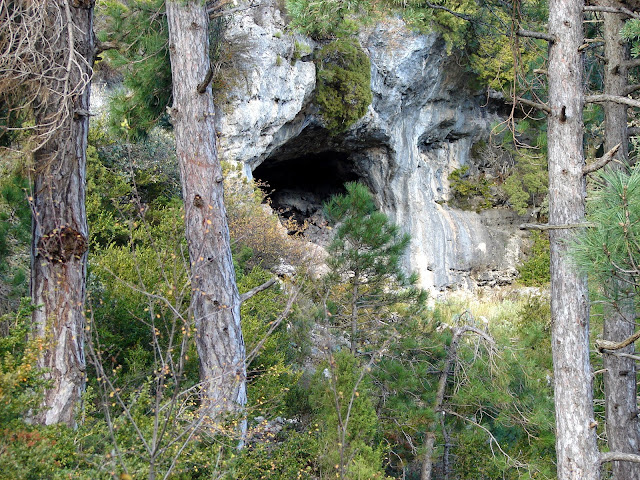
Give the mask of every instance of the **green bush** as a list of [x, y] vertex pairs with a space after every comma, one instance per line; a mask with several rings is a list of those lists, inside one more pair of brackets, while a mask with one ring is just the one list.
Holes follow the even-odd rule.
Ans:
[[333, 41], [321, 49], [317, 57], [317, 80], [315, 101], [325, 122], [327, 127], [332, 134], [337, 134], [345, 131], [366, 113], [368, 107], [372, 100], [371, 85], [370, 61], [368, 56], [360, 47], [356, 40], [347, 39]]
[[550, 283], [550, 248], [548, 236], [540, 232], [532, 232], [532, 236], [533, 244], [528, 259], [523, 262], [518, 268], [519, 274], [518, 282], [526, 286], [542, 286]]
[[[468, 173], [469, 169], [469, 165], [465, 165], [452, 171], [448, 177], [453, 195], [453, 204], [464, 209], [469, 209], [477, 205], [478, 208], [490, 208], [492, 204], [490, 200], [490, 183], [484, 177], [476, 178], [471, 177]], [[477, 198], [480, 202], [473, 202]]]

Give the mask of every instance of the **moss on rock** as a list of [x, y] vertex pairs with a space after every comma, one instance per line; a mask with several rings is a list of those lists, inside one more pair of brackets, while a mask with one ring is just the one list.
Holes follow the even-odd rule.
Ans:
[[317, 57], [317, 81], [315, 102], [318, 106], [323, 119], [327, 127], [332, 134], [337, 134], [346, 130], [365, 114], [368, 106], [372, 102], [370, 63], [369, 58], [354, 39], [343, 39], [331, 42], [320, 50]]

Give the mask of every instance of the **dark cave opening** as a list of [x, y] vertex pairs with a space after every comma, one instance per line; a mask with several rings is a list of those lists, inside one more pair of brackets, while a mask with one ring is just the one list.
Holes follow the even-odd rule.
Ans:
[[334, 195], [344, 193], [344, 184], [351, 181], [358, 181], [361, 177], [356, 172], [355, 164], [349, 153], [331, 150], [320, 153], [315, 153], [282, 160], [275, 158], [267, 159], [253, 171], [254, 178], [267, 185], [266, 190], [269, 194], [271, 205], [279, 214], [282, 218], [294, 220], [298, 226], [308, 225], [306, 235], [313, 234], [315, 229], [323, 227], [322, 205]]

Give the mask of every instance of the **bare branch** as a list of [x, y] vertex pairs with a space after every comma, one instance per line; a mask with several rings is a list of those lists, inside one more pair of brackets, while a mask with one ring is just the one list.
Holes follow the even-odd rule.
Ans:
[[622, 66], [627, 69], [636, 67], [640, 66], [640, 58], [635, 58], [626, 61], [622, 63]]
[[585, 97], [585, 103], [600, 103], [611, 102], [629, 106], [632, 107], [640, 108], [640, 101], [626, 97], [622, 96], [603, 94], [597, 95], [589, 95]]
[[640, 15], [622, 6], [618, 7], [604, 6], [594, 5], [596, 6], [585, 6], [584, 9], [585, 12], [597, 12], [616, 13], [628, 16], [634, 18], [639, 19]]
[[272, 278], [266, 282], [240, 295], [240, 303], [243, 303], [255, 295], [265, 290], [275, 284], [277, 280], [276, 278]]
[[572, 224], [558, 225], [540, 224], [536, 224], [524, 223], [519, 226], [519, 230], [535, 230], [540, 231], [557, 230], [566, 229], [581, 228], [590, 227], [594, 225], [590, 223], [582, 223]]
[[607, 350], [618, 350], [624, 348], [629, 345], [633, 343], [640, 338], [640, 330], [629, 337], [620, 342], [609, 341], [602, 339], [596, 340], [595, 344], [599, 351]]
[[101, 42], [100, 40], [96, 40], [96, 43], [94, 51], [94, 55], [96, 55], [96, 56], [105, 51], [113, 49], [115, 50], [119, 49], [120, 45], [116, 42], [111, 41]]
[[214, 71], [211, 65], [210, 65], [208, 70], [203, 80], [197, 87], [197, 91], [199, 94], [203, 94], [206, 92], [207, 88], [212, 80], [214, 75]]
[[469, 15], [468, 15], [458, 12], [451, 10], [450, 9], [440, 5], [432, 4], [429, 2], [425, 2], [425, 5], [432, 9], [445, 11], [446, 12], [452, 15], [470, 22], [473, 18]]
[[625, 91], [625, 95], [628, 95], [635, 92], [635, 91], [640, 90], [640, 84], [633, 84], [635, 85], [630, 85], [626, 87]]
[[640, 455], [636, 454], [627, 453], [619, 452], [605, 452], [600, 454], [600, 462], [601, 464], [614, 461], [623, 461], [636, 463], [640, 463]]
[[607, 165], [614, 157], [622, 144], [617, 144], [607, 152], [599, 159], [592, 163], [587, 165], [583, 169], [583, 175], [587, 175], [600, 169]]
[[541, 32], [532, 31], [521, 29], [519, 29], [516, 33], [517, 36], [544, 40], [550, 42], [555, 42], [555, 37], [547, 33]]
[[551, 112], [551, 109], [547, 105], [529, 100], [521, 97], [515, 97], [516, 102], [525, 105], [541, 110], [548, 114], [552, 113]]

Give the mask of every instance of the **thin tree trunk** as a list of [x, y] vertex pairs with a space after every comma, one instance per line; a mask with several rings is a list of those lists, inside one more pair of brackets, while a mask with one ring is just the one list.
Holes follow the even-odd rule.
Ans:
[[[61, 79], [54, 89], [60, 97], [60, 102], [72, 102], [71, 114], [63, 118], [62, 123], [34, 155], [33, 190], [32, 206], [34, 217], [32, 234], [30, 291], [33, 303], [37, 307], [32, 316], [35, 335], [45, 339], [45, 347], [37, 366], [46, 369], [45, 378], [51, 382], [51, 387], [46, 390], [42, 410], [35, 415], [34, 421], [44, 424], [63, 423], [75, 425], [74, 412], [81, 398], [85, 383], [84, 328], [84, 310], [88, 232], [85, 207], [86, 173], [86, 154], [89, 119], [89, 80], [91, 76], [94, 53], [93, 22], [93, 2], [56, 1], [48, 4], [47, 8], [58, 9], [64, 13], [50, 18], [64, 19], [63, 35], [50, 39], [59, 45], [60, 58], [51, 59], [52, 64], [64, 65], [67, 58], [74, 60], [67, 71], [68, 79], [66, 85]], [[61, 105], [46, 97], [35, 108], [36, 124], [43, 125]], [[87, 85], [74, 93], [74, 87]]]
[[[455, 363], [458, 348], [460, 340], [465, 333], [470, 332], [477, 334], [481, 337], [490, 345], [494, 345], [494, 340], [486, 333], [469, 325], [465, 325], [454, 329], [450, 345], [447, 350], [447, 356], [439, 377], [438, 386], [434, 403], [434, 413], [437, 414], [443, 412], [443, 408], [448, 378], [452, 371], [452, 367]], [[431, 480], [433, 471], [433, 455], [435, 448], [437, 421], [435, 416], [434, 419], [428, 424], [425, 436], [424, 447], [425, 451], [421, 471], [421, 480]], [[448, 459], [445, 459], [445, 477], [447, 470]], [[445, 445], [445, 450], [447, 456], [448, 454], [448, 446]], [[445, 434], [445, 444], [448, 442]], [[444, 430], [444, 422], [442, 424]]]
[[223, 198], [222, 170], [217, 157], [213, 98], [210, 86], [198, 94], [198, 86], [206, 77], [209, 67], [208, 18], [204, 3], [199, 1], [167, 1], [166, 7], [169, 30], [169, 44], [173, 84], [173, 106], [171, 114], [175, 132], [177, 153], [179, 161], [185, 210], [186, 235], [189, 248], [192, 290], [191, 306], [196, 328], [196, 343], [200, 364], [200, 377], [204, 387], [202, 408], [204, 413], [214, 418], [223, 413], [236, 411], [246, 404], [246, 388], [245, 348], [240, 323], [240, 305], [230, 247], [229, 232]]
[[[554, 365], [557, 471], [559, 480], [593, 480], [601, 478], [592, 400], [592, 378], [589, 357], [589, 304], [586, 277], [577, 272], [567, 255], [567, 242], [573, 234], [571, 229], [550, 230], [551, 256], [552, 352]], [[584, 165], [583, 140], [583, 63], [579, 49], [583, 41], [582, 19], [583, 3], [578, 0], [549, 0], [549, 32], [554, 39], [550, 44], [549, 57], [549, 105], [551, 110], [548, 123], [549, 199], [549, 224], [554, 225], [578, 224], [584, 220], [585, 182], [582, 171]]]
[[[634, 359], [604, 353], [603, 357], [605, 397], [605, 410], [607, 441], [610, 451], [639, 454], [640, 445], [640, 431], [636, 395], [636, 368]], [[628, 57], [626, 46], [621, 41], [620, 32], [624, 24], [622, 15], [603, 12], [604, 25], [603, 30], [605, 54], [604, 94], [624, 96], [628, 85], [627, 69], [623, 66]], [[603, 339], [618, 342], [627, 338], [635, 333], [635, 322], [634, 301], [626, 284], [612, 279], [606, 286], [607, 294], [612, 300], [613, 304], [605, 309]], [[615, 157], [626, 166], [628, 158], [627, 106], [607, 101], [603, 106], [605, 117], [605, 139], [604, 150], [608, 151], [616, 145], [621, 144]], [[640, 464], [632, 462], [612, 462], [612, 479], [617, 480], [640, 480]], [[635, 354], [634, 343], [619, 352], [630, 354]], [[607, 168], [623, 168], [619, 163], [611, 162]], [[615, 6], [612, 1], [601, 5]]]

